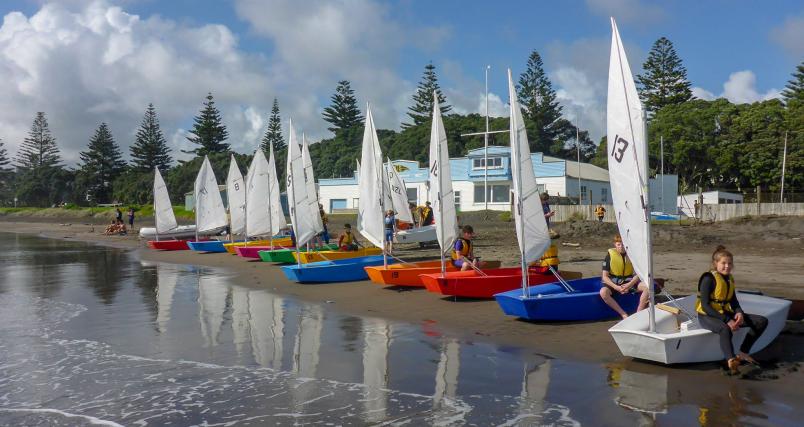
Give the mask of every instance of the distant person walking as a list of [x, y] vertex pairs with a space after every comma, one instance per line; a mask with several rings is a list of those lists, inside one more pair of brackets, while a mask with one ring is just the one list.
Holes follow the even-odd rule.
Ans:
[[549, 196], [547, 192], [545, 192], [540, 195], [540, 199], [542, 203], [543, 211], [544, 215], [548, 228], [550, 227], [550, 219], [555, 215], [555, 211], [551, 211], [551, 208], [549, 204]]
[[116, 208], [116, 220], [122, 222], [123, 218], [123, 214], [120, 208]]
[[606, 212], [606, 210], [602, 205], [598, 205], [595, 210], [595, 215], [596, 215], [599, 222], [603, 222], [604, 217]]
[[133, 208], [130, 208], [128, 212], [128, 217], [129, 227], [133, 232], [133, 228], [135, 216], [135, 212]]

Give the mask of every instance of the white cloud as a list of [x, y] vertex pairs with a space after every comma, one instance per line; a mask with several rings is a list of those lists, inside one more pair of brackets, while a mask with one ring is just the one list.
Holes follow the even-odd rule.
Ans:
[[751, 70], [744, 70], [730, 74], [728, 81], [723, 84], [723, 93], [720, 95], [733, 103], [751, 103], [780, 97], [780, 91], [776, 89], [771, 89], [763, 94], [759, 93], [756, 88], [756, 76]]
[[665, 13], [662, 8], [654, 4], [648, 4], [640, 0], [586, 0], [587, 7], [594, 13], [607, 17], [614, 17], [620, 23], [633, 23], [641, 25], [653, 24], [662, 20], [665, 18]]
[[695, 86], [690, 89], [692, 93], [695, 98], [710, 101], [716, 99], [715, 94], [705, 89], [700, 87]]
[[[48, 3], [29, 18], [18, 12], [7, 13], [0, 28], [0, 75], [4, 84], [0, 86], [0, 108], [4, 113], [0, 126], [0, 135], [13, 155], [24, 137], [36, 112], [45, 111], [67, 164], [74, 163], [97, 125], [104, 120], [109, 124], [116, 139], [126, 153], [147, 104], [152, 101], [156, 106], [163, 129], [176, 149], [187, 148], [181, 128], [189, 126], [191, 117], [199, 111], [205, 94], [212, 91], [229, 127], [230, 141], [234, 147], [249, 151], [259, 140], [261, 131], [254, 128], [268, 113], [274, 93], [271, 80], [266, 77], [267, 62], [259, 56], [246, 54], [238, 49], [236, 36], [223, 25], [191, 26], [156, 17], [142, 19], [104, 1], [96, 1], [73, 10], [61, 3]], [[185, 157], [176, 151], [176, 157]]]
[[770, 33], [770, 39], [780, 45], [793, 59], [798, 60], [804, 57], [804, 15], [786, 18], [784, 23], [772, 29]]

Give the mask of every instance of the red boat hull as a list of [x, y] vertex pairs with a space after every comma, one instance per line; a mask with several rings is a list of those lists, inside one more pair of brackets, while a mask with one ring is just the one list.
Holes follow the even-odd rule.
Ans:
[[189, 250], [187, 243], [188, 240], [165, 240], [157, 241], [153, 240], [147, 242], [148, 247], [155, 250], [173, 251], [178, 250]]
[[[483, 270], [484, 276], [473, 270], [465, 271], [448, 272], [442, 277], [442, 273], [432, 274], [424, 274], [420, 276], [428, 291], [448, 296], [471, 298], [493, 298], [495, 294], [512, 290], [522, 286], [522, 276], [520, 267], [492, 269]], [[535, 285], [556, 282], [556, 277], [551, 273], [538, 271], [534, 269], [529, 269], [529, 285]], [[562, 271], [561, 276], [567, 279], [574, 278], [580, 278], [580, 273]]]

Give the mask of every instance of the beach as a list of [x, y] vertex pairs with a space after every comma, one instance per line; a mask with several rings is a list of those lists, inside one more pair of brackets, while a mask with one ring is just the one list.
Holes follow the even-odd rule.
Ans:
[[[64, 222], [57, 219], [30, 221], [10, 221], [6, 217], [1, 224], [5, 230], [42, 235], [51, 238], [85, 241], [137, 250], [143, 260], [226, 268], [235, 274], [238, 285], [268, 289], [273, 292], [307, 301], [333, 305], [346, 313], [375, 316], [420, 324], [424, 327], [437, 326], [466, 337], [506, 344], [524, 345], [549, 356], [601, 362], [618, 359], [619, 353], [607, 330], [615, 321], [550, 324], [529, 323], [504, 316], [494, 301], [441, 297], [421, 289], [385, 287], [366, 281], [359, 282], [303, 285], [288, 281], [277, 266], [228, 254], [202, 254], [191, 251], [160, 252], [147, 249], [135, 233], [124, 236], [102, 236], [104, 224]], [[735, 253], [737, 283], [740, 288], [760, 291], [768, 295], [793, 299], [804, 299], [804, 290], [800, 278], [804, 271], [804, 245], [801, 240], [804, 233], [804, 218], [763, 218], [759, 219], [689, 226], [661, 225], [654, 227], [656, 276], [667, 279], [667, 290], [674, 295], [686, 295], [695, 292], [699, 275], [707, 270], [711, 253], [716, 245], [723, 244]], [[588, 221], [554, 224], [553, 228], [561, 236], [553, 241], [559, 246], [560, 270], [581, 272], [585, 277], [599, 275], [602, 259], [616, 231], [615, 225]], [[487, 220], [480, 214], [462, 216], [464, 223], [473, 222], [477, 234], [475, 251], [485, 259], [502, 261], [504, 266], [515, 266], [518, 257], [512, 224], [492, 216]], [[405, 260], [431, 259], [438, 256], [437, 246], [421, 249], [416, 245], [398, 245], [396, 255]], [[334, 215], [330, 218], [329, 230], [335, 240], [345, 222], [355, 223], [355, 217]]]

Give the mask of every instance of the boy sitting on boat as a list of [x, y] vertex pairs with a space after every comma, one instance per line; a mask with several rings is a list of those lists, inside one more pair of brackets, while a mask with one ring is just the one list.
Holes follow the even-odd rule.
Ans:
[[356, 237], [352, 234], [351, 225], [348, 223], [344, 225], [344, 230], [339, 237], [338, 244], [340, 251], [357, 251], [359, 246]]
[[455, 241], [452, 251], [452, 259], [453, 265], [463, 271], [469, 270], [471, 268], [477, 269], [482, 267], [485, 263], [480, 261], [481, 258], [474, 256], [472, 239], [474, 236], [473, 227], [469, 225], [462, 226], [462, 236]]
[[614, 248], [609, 249], [603, 262], [603, 267], [601, 277], [603, 285], [600, 290], [600, 295], [604, 302], [625, 319], [628, 315], [613, 297], [613, 293], [625, 294], [632, 292], [639, 292], [641, 293], [637, 312], [647, 307], [649, 297], [647, 285], [641, 282], [639, 278], [635, 273], [631, 262], [627, 254], [620, 235], [619, 234], [614, 237]]

